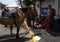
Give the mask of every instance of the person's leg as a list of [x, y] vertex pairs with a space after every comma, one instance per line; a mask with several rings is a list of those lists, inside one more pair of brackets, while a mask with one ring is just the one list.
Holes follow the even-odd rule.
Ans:
[[54, 23], [52, 24], [50, 24], [50, 29], [51, 31], [54, 30]]
[[50, 31], [50, 25], [47, 24], [45, 29], [46, 31]]
[[35, 29], [34, 24], [35, 17], [31, 18], [33, 19], [33, 29], [34, 27]]
[[31, 25], [31, 21], [29, 17], [25, 18], [27, 19], [27, 23], [30, 28]]
[[50, 28], [52, 29], [53, 24], [50, 24]]
[[28, 23], [31, 28], [31, 19], [29, 19]]

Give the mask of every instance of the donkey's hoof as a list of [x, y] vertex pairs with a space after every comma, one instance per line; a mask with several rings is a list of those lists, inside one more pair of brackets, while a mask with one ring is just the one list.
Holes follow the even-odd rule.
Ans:
[[4, 25], [4, 27], [7, 27], [7, 25]]
[[16, 39], [19, 39], [19, 36], [16, 35]]

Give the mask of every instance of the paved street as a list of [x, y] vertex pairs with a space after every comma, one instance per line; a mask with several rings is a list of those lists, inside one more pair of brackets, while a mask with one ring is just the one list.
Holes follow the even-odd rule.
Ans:
[[38, 29], [32, 30], [34, 33], [42, 38], [40, 41], [44, 40], [42, 41], [45, 42], [60, 42], [60, 18], [59, 18], [57, 19], [56, 19], [54, 24], [53, 27], [50, 32], [48, 32], [42, 29]]
[[10, 34], [10, 30], [9, 25], [6, 29], [6, 27], [3, 26], [5, 25], [0, 25], [0, 42], [31, 42], [31, 40], [26, 30], [22, 27], [21, 27], [20, 31], [19, 35], [20, 33], [20, 39], [18, 40], [17, 41], [15, 35], [16, 33], [16, 27], [13, 28], [13, 35]]
[[[24, 17], [26, 17], [25, 21], [28, 22], [28, 24], [30, 24], [29, 22], [30, 22], [30, 20], [34, 20], [37, 15], [36, 21], [39, 22], [39, 23], [37, 23], [37, 25], [40, 24], [40, 21], [42, 20], [41, 24], [42, 24], [46, 26], [47, 25], [48, 28], [48, 30], [51, 24], [50, 24], [50, 21], [49, 20], [51, 20], [52, 23], [54, 21], [53, 27], [50, 28], [50, 31], [47, 31], [41, 28], [34, 28], [32, 27], [33, 26], [33, 23], [31, 22], [31, 25], [32, 25], [30, 28], [27, 26], [27, 23], [25, 24], [25, 27], [24, 24], [20, 27], [20, 31], [19, 31], [19, 39], [16, 39], [16, 31], [17, 31], [17, 28], [15, 26], [13, 26], [13, 34], [10, 34], [10, 26], [7, 27], [4, 27], [4, 25], [1, 25], [1, 23], [0, 23], [0, 42], [34, 42], [32, 41], [32, 38], [34, 38], [33, 40], [36, 41], [37, 40], [38, 42], [60, 42], [60, 5], [59, 5], [59, 0], [12, 0], [11, 2], [10, 0], [6, 1], [4, 0], [4, 1], [0, 0], [0, 18], [2, 18], [2, 19], [5, 18], [5, 19], [2, 21], [3, 23], [7, 23], [5, 21], [6, 18], [15, 18], [16, 17], [17, 20], [15, 22], [13, 20], [15, 20], [15, 19], [13, 19], [13, 20], [11, 19], [13, 23], [14, 22], [16, 24], [15, 22], [17, 21], [19, 25], [20, 20], [23, 20]], [[34, 37], [40, 37], [41, 39], [38, 41], [39, 38], [34, 38]], [[44, 18], [43, 17], [47, 17], [45, 20], [43, 20]], [[26, 21], [26, 19], [28, 20]], [[47, 21], [45, 21], [46, 19]], [[1, 16], [3, 16], [1, 17]], [[41, 18], [43, 18], [41, 19]], [[0, 20], [2, 20], [0, 19]], [[29, 19], [31, 19], [29, 20]], [[9, 23], [8, 21], [7, 21]], [[34, 21], [34, 22], [36, 22]], [[45, 23], [45, 22], [47, 22]], [[26, 28], [26, 27], [28, 27]], [[29, 30], [27, 31], [27, 30]], [[35, 39], [37, 39], [35, 40]], [[20, 11], [21, 10], [21, 11]], [[21, 18], [21, 19], [20, 19]], [[37, 18], [38, 18], [38, 19]], [[40, 19], [39, 19], [40, 18]], [[44, 22], [43, 21], [44, 21]], [[43, 23], [42, 23], [43, 22]], [[43, 24], [44, 23], [44, 24]], [[46, 24], [46, 25], [45, 25]], [[48, 25], [47, 24], [48, 24]], [[19, 26], [18, 26], [19, 27]], [[49, 26], [49, 27], [48, 27]], [[47, 28], [46, 29], [47, 29]], [[28, 32], [29, 31], [29, 32]], [[30, 34], [30, 35], [29, 34]], [[31, 37], [31, 38], [30, 38]]]
[[32, 31], [36, 34], [34, 35], [36, 35], [42, 38], [39, 42], [60, 42], [60, 32], [56, 32], [54, 31], [48, 32], [42, 29], [36, 29]]
[[[4, 27], [4, 25], [0, 25], [0, 42], [31, 42], [31, 40], [28, 33], [25, 28], [26, 27], [22, 26], [21, 27], [19, 35], [20, 33], [20, 39], [18, 40], [17, 41], [15, 37], [16, 31], [16, 27], [13, 28], [13, 35], [10, 35], [10, 29], [8, 25], [8, 27]], [[41, 29], [35, 29], [33, 30], [32, 28], [32, 30], [35, 34], [35, 36], [37, 36], [41, 37], [41, 40], [38, 42], [60, 42], [60, 32], [50, 31], [52, 32], [46, 32], [45, 30]]]
[[[20, 34], [19, 32], [20, 36], [20, 39], [18, 40], [17, 41], [15, 37], [16, 31], [16, 27], [13, 28], [13, 35], [10, 34], [10, 27], [9, 26], [7, 27], [3, 27], [5, 26], [0, 24], [0, 42], [31, 42], [31, 40], [25, 28], [25, 27], [22, 26], [20, 30]], [[55, 23], [54, 30], [54, 31], [49, 32], [49, 33], [41, 29], [38, 29], [32, 30], [36, 35], [41, 37], [41, 40], [38, 42], [60, 42], [60, 31], [59, 33], [60, 29], [60, 18], [59, 21], [55, 21], [58, 23]], [[57, 30], [58, 28], [58, 32], [56, 32]]]

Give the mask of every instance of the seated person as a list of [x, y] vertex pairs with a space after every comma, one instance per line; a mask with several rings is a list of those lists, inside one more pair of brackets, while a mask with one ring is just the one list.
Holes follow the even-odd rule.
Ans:
[[45, 18], [41, 17], [39, 19], [38, 17], [35, 21], [34, 26], [38, 28], [46, 26], [45, 25]]

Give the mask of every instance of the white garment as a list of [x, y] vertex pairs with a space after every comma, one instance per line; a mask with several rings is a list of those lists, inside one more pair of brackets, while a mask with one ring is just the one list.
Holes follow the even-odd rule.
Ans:
[[50, 10], [48, 9], [47, 17], [48, 16], [50, 15]]
[[[39, 19], [40, 16], [40, 2], [38, 1], [36, 1], [36, 8], [38, 16]], [[39, 4], [39, 8], [38, 6]]]

